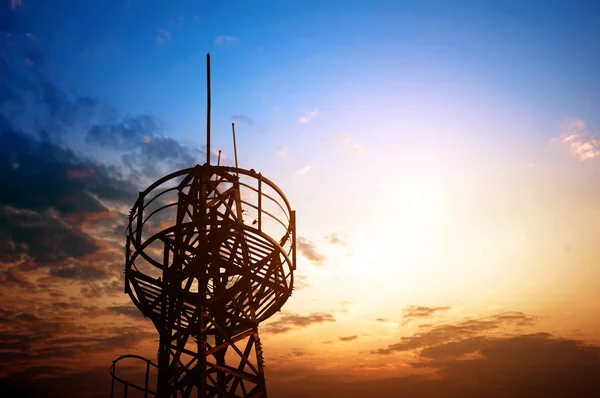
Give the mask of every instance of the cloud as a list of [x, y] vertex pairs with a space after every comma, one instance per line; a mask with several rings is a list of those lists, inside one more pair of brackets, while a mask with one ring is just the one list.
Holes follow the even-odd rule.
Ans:
[[17, 7], [22, 5], [22, 0], [10, 0], [10, 5], [12, 10], [13, 9], [17, 8]]
[[312, 313], [309, 315], [302, 315], [294, 313], [283, 313], [276, 321], [269, 321], [266, 325], [261, 328], [263, 332], [267, 333], [278, 334], [287, 332], [292, 330], [309, 327], [314, 324], [321, 324], [327, 322], [335, 322], [336, 320], [332, 314], [324, 313]]
[[322, 265], [326, 259], [323, 255], [318, 252], [314, 244], [308, 240], [302, 237], [297, 237], [296, 247], [300, 254], [301, 255], [311, 262], [316, 265]]
[[571, 119], [563, 121], [559, 125], [560, 132], [559, 136], [553, 139], [556, 142], [558, 142], [566, 148], [570, 154], [576, 157], [582, 162], [600, 156], [600, 140], [590, 136], [590, 133], [585, 121], [577, 119]]
[[0, 248], [0, 258], [6, 262], [22, 262], [30, 258], [33, 263], [25, 263], [28, 269], [50, 266], [61, 264], [70, 259], [80, 258], [97, 250], [96, 240], [76, 227], [65, 224], [59, 217], [51, 212], [38, 213], [33, 211], [22, 211], [9, 207], [0, 207], [0, 239], [4, 242]]
[[[388, 355], [397, 352], [402, 352], [421, 349], [455, 341], [459, 341], [482, 335], [499, 330], [505, 330], [509, 327], [526, 327], [533, 326], [537, 318], [518, 312], [507, 312], [492, 316], [478, 319], [467, 319], [461, 322], [454, 324], [445, 324], [433, 327], [431, 329], [417, 333], [409, 337], [402, 337], [400, 341], [383, 348], [372, 351], [373, 354]], [[428, 311], [419, 312], [421, 313], [426, 315]]]
[[215, 38], [214, 44], [218, 45], [222, 45], [223, 44], [227, 45], [229, 44], [233, 44], [239, 41], [238, 37], [224, 35], [220, 35]]
[[414, 306], [410, 306], [405, 309], [403, 319], [407, 321], [418, 318], [427, 318], [431, 317], [434, 313], [442, 311], [446, 311], [450, 309], [450, 307], [434, 307]]
[[108, 307], [107, 310], [115, 313], [120, 315], [124, 315], [128, 317], [135, 318], [143, 318], [143, 314], [142, 313], [135, 305], [131, 304], [127, 305], [121, 305]]
[[298, 124], [304, 124], [308, 123], [320, 114], [319, 109], [316, 108], [311, 111], [307, 112], [297, 120]]
[[185, 146], [164, 134], [165, 124], [156, 118], [149, 115], [138, 115], [136, 116], [127, 116], [116, 122], [93, 125], [87, 132], [85, 140], [88, 145], [95, 145], [123, 153], [121, 157], [123, 164], [135, 172], [151, 178], [155, 178], [178, 169], [191, 167], [205, 157], [205, 151]]
[[349, 134], [344, 133], [340, 133], [338, 137], [339, 144], [342, 149], [348, 153], [353, 154], [357, 154], [362, 152], [362, 147], [357, 143], [355, 141]]
[[337, 233], [336, 232], [329, 234], [326, 238], [326, 239], [330, 244], [340, 246], [347, 246], [347, 242]]
[[160, 28], [156, 30], [158, 33], [156, 37], [156, 43], [160, 45], [162, 45], [166, 43], [171, 40], [171, 33], [165, 29]]
[[251, 126], [254, 124], [252, 120], [248, 116], [239, 114], [234, 114], [231, 118], [232, 121], [234, 122], [238, 122], [245, 123]]
[[77, 265], [64, 266], [56, 268], [52, 268], [48, 271], [50, 276], [54, 276], [59, 278], [79, 280], [82, 281], [91, 281], [107, 279], [110, 277], [104, 270], [95, 267], [91, 265], [83, 264], [75, 264]]
[[281, 158], [282, 158], [286, 157], [289, 153], [290, 149], [288, 146], [279, 146], [277, 152], [277, 156]]
[[359, 337], [356, 335], [351, 335], [353, 336], [339, 337], [339, 339], [340, 341], [345, 342], [356, 340]]
[[[313, 372], [290, 381], [270, 384], [269, 389], [273, 395], [280, 394], [289, 398], [311, 397], [320, 398], [335, 396], [354, 398], [369, 396], [405, 396], [418, 398], [435, 397], [448, 397], [452, 398], [473, 397], [499, 398], [510, 397], [538, 397], [551, 398], [600, 396], [600, 347], [586, 344], [582, 341], [555, 337], [544, 333], [494, 338], [482, 338], [475, 342], [466, 340], [463, 346], [457, 346], [447, 353], [427, 362], [419, 363], [418, 367], [426, 371], [424, 375], [367, 378], [361, 377], [349, 378], [346, 372], [340, 375]], [[393, 368], [393, 364], [376, 362], [371, 365], [367, 363], [357, 371], [366, 370], [371, 366], [378, 371]]]
[[310, 287], [310, 285], [307, 281], [307, 277], [303, 274], [295, 273], [294, 278], [294, 289], [297, 290], [304, 289]]
[[296, 170], [296, 175], [304, 175], [308, 173], [312, 168], [314, 166], [310, 165], [304, 165]]

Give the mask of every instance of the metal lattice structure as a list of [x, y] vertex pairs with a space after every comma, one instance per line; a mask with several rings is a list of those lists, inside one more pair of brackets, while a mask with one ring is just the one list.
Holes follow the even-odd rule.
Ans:
[[[160, 179], [141, 192], [130, 213], [126, 236], [125, 291], [142, 313], [152, 321], [160, 336], [157, 365], [147, 360], [145, 387], [140, 387], [116, 377], [115, 360], [111, 369], [114, 392], [115, 379], [125, 385], [124, 395], [130, 386], [144, 392], [144, 396], [171, 397], [266, 397], [263, 354], [258, 332], [259, 323], [279, 310], [292, 293], [295, 264], [295, 214], [283, 192], [272, 182], [253, 170], [213, 165], [205, 164], [178, 171]], [[155, 389], [148, 389], [148, 376], [151, 364], [159, 370]]]

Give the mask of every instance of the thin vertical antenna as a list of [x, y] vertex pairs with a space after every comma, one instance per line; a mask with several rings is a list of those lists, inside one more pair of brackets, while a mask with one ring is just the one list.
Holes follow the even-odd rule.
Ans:
[[221, 152], [223, 151], [219, 150], [218, 153], [218, 161], [217, 166], [220, 166]]
[[211, 154], [210, 147], [210, 141], [211, 119], [211, 95], [210, 72], [210, 53], [207, 53], [206, 59], [207, 65], [207, 134], [207, 143], [206, 147], [207, 155], [207, 159], [206, 163], [210, 166], [210, 158]]
[[235, 167], [238, 168], [238, 161], [236, 144], [236, 140], [234, 123], [232, 123], [233, 142], [234, 146], [234, 147]]

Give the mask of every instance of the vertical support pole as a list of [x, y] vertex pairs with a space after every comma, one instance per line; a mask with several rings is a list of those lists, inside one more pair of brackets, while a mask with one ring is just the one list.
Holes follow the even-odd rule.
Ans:
[[150, 362], [151, 361], [147, 360], [146, 372], [145, 379], [145, 385], [144, 394], [144, 398], [147, 398], [148, 396], [148, 390], [149, 378], [150, 366]]
[[210, 165], [210, 158], [211, 154], [210, 147], [210, 140], [211, 118], [211, 95], [210, 72], [210, 53], [207, 53], [206, 59], [207, 65], [207, 133], [206, 131], [207, 137], [207, 146], [206, 144], [207, 159], [206, 163]]
[[293, 264], [292, 263], [293, 268], [291, 269], [296, 270], [296, 216], [295, 211], [294, 209], [291, 213], [291, 218], [292, 238], [292, 245], [293, 251], [292, 249], [293, 256], [292, 260]]
[[114, 394], [115, 374], [116, 370], [115, 367], [115, 363], [113, 360], [112, 369], [112, 374], [111, 389], [111, 393], [110, 397], [113, 398]]
[[136, 237], [136, 241], [138, 248], [141, 246], [142, 227], [143, 221], [143, 210], [144, 206], [143, 201], [143, 192], [140, 191], [139, 194], [138, 201], [137, 218]]
[[[129, 223], [127, 229], [126, 244], [125, 249], [126, 263], [124, 272], [126, 273], [128, 271], [130, 256], [130, 232], [131, 218], [130, 216]], [[124, 278], [124, 292], [125, 294], [129, 294], [130, 290], [129, 285], [127, 278]]]
[[234, 153], [235, 163], [235, 167], [238, 168], [238, 164], [237, 149], [236, 141], [235, 128], [234, 123], [232, 123], [232, 133], [233, 137]]
[[[206, 290], [199, 290], [207, 288], [209, 276], [204, 271], [198, 280], [199, 296], [199, 308], [200, 316], [196, 326], [199, 330], [196, 331], [197, 339], [198, 371], [197, 394], [197, 398], [204, 398], [208, 397], [207, 390], [206, 348], [207, 335], [206, 334], [206, 320], [207, 316], [206, 311]], [[200, 236], [198, 244], [198, 248], [202, 248], [206, 251], [209, 231], [207, 227], [209, 215], [207, 213], [206, 203], [210, 188], [210, 176], [202, 173], [198, 182], [199, 196], [198, 202], [200, 215], [196, 221]], [[202, 269], [206, 269], [211, 264], [207, 263], [213, 258], [202, 258], [199, 265]]]
[[262, 232], [262, 175], [263, 174], [259, 173], [258, 180], [258, 230]]
[[161, 305], [161, 318], [166, 322], [161, 328], [157, 328], [159, 332], [158, 369], [157, 396], [169, 396], [170, 390], [169, 380], [171, 375], [170, 368], [171, 326], [171, 314], [167, 312], [168, 301], [169, 297], [169, 265], [170, 258], [169, 253], [169, 247], [165, 241], [164, 247], [162, 284], [162, 290], [164, 293]]

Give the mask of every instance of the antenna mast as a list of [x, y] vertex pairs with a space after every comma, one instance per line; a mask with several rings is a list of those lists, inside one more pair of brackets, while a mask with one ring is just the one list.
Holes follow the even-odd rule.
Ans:
[[206, 124], [207, 122], [207, 126], [206, 139], [207, 137], [206, 152], [207, 158], [206, 163], [210, 166], [210, 158], [211, 154], [210, 149], [210, 141], [211, 119], [211, 94], [210, 71], [210, 53], [207, 53], [206, 57], [207, 69], [207, 119]]
[[236, 139], [234, 123], [232, 123], [232, 129], [233, 139], [234, 151], [235, 163], [235, 167], [238, 168], [238, 159], [237, 154]]

